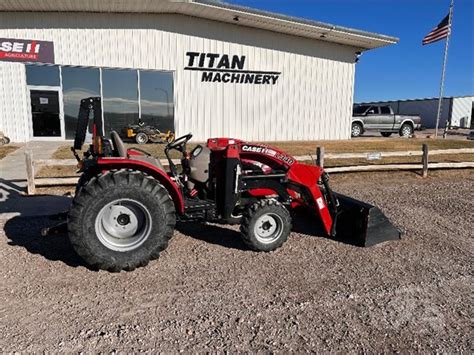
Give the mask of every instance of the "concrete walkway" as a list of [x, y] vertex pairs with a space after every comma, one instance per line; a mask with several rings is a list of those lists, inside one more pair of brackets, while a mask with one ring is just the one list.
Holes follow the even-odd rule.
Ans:
[[50, 159], [55, 151], [66, 142], [48, 142], [34, 141], [21, 146], [19, 149], [0, 160], [0, 219], [7, 219], [17, 215], [27, 216], [48, 215], [58, 213], [67, 209], [70, 203], [70, 198], [59, 196], [25, 196], [26, 188], [26, 175], [25, 152], [29, 149], [33, 154], [33, 159]]
[[61, 146], [65, 144], [65, 142], [45, 142], [33, 141], [21, 146], [21, 147], [1, 160], [0, 161], [0, 178], [7, 180], [26, 180], [25, 151], [30, 150], [33, 154], [33, 159], [50, 159], [54, 152]]

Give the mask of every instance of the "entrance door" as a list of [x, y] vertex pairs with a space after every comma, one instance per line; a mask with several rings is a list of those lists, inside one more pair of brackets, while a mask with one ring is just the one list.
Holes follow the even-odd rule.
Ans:
[[31, 107], [33, 127], [33, 137], [62, 137], [61, 126], [61, 120], [59, 98], [59, 92], [50, 90], [30, 90]]

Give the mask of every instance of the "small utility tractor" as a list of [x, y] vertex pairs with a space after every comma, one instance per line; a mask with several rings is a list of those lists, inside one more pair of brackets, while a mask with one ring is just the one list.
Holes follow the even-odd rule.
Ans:
[[[111, 271], [130, 270], [147, 265], [150, 260], [156, 259], [167, 246], [177, 222], [208, 222], [226, 224], [240, 224], [241, 238], [251, 250], [267, 252], [277, 249], [287, 240], [292, 228], [291, 211], [299, 207], [307, 208], [321, 224], [325, 234], [331, 238], [339, 239], [342, 235], [349, 236], [355, 245], [366, 246], [400, 238], [400, 233], [376, 207], [333, 192], [329, 185], [328, 175], [318, 166], [299, 163], [291, 156], [276, 148], [229, 138], [214, 138], [188, 152], [186, 145], [193, 135], [187, 134], [166, 145], [165, 151], [169, 164], [169, 171], [165, 170], [159, 160], [142, 150], [131, 148], [127, 149], [116, 132], [111, 132], [110, 139], [103, 137], [100, 115], [93, 115], [93, 141], [88, 150], [80, 157], [89, 115], [79, 118], [73, 150], [82, 173], [71, 208], [67, 215], [67, 227], [70, 240], [75, 250], [91, 267]], [[170, 151], [178, 151], [181, 156], [181, 169], [176, 166], [170, 156]], [[97, 102], [87, 105], [91, 111], [99, 107]]]
[[138, 144], [145, 144], [149, 142], [156, 143], [169, 143], [173, 141], [175, 137], [174, 133], [169, 130], [165, 133], [166, 132], [161, 132], [158, 128], [145, 124], [140, 118], [137, 124], [132, 124], [127, 126], [126, 131], [126, 137], [130, 139], [134, 139]]

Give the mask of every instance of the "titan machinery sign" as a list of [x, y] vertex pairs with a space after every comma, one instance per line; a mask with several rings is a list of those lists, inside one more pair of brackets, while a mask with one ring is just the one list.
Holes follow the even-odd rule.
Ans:
[[54, 63], [54, 42], [18, 39], [10, 39], [0, 38], [0, 61], [29, 62]]
[[188, 61], [185, 70], [196, 71], [202, 72], [201, 77], [201, 82], [220, 83], [246, 84], [261, 85], [276, 85], [281, 73], [269, 71], [259, 71], [246, 69], [246, 56], [210, 53], [188, 52], [186, 54]]

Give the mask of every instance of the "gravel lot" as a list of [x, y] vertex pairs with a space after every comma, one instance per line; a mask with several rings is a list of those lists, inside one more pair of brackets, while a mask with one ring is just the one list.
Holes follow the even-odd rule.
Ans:
[[472, 171], [435, 172], [425, 181], [410, 173], [365, 174], [336, 176], [332, 179], [335, 190], [378, 205], [405, 234], [402, 240], [364, 249], [312, 235], [307, 231], [315, 230], [310, 218], [300, 217], [295, 221], [295, 231], [283, 248], [270, 254], [255, 253], [245, 249], [235, 229], [219, 226], [188, 225], [181, 227], [160, 259], [137, 271], [117, 274], [90, 271], [73, 252], [65, 235], [41, 237], [38, 229], [54, 222], [42, 217], [17, 217], [0, 223], [0, 352], [21, 351], [104, 351], [196, 352], [213, 351], [285, 352], [289, 351], [374, 352], [471, 352], [473, 347], [473, 263], [474, 175]]

